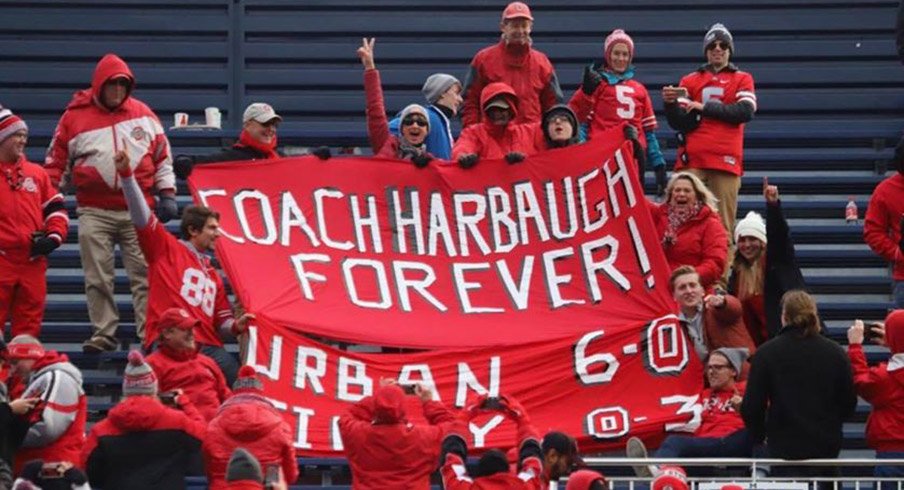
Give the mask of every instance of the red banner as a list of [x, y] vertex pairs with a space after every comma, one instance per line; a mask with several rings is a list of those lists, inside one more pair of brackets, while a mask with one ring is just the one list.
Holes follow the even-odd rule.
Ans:
[[[349, 405], [372, 393], [382, 377], [427, 384], [447, 406], [463, 407], [479, 393], [512, 395], [522, 402], [541, 434], [556, 429], [576, 436], [582, 452], [623, 448], [629, 434], [653, 441], [668, 432], [686, 431], [699, 424], [700, 405], [695, 404], [702, 383], [701, 366], [674, 315], [649, 322], [644, 328], [594, 329], [561, 339], [513, 346], [400, 354], [358, 354], [329, 347], [263, 319], [251, 327], [248, 363], [255, 366], [264, 382], [265, 390], [292, 426], [299, 454], [318, 456], [333, 455], [343, 449], [336, 421]], [[471, 422], [471, 448], [510, 447], [515, 444], [514, 424], [497, 415], [488, 414]], [[407, 411], [410, 421], [425, 423], [416, 397], [411, 396]]]
[[471, 170], [433, 164], [424, 169], [393, 160], [369, 158], [335, 158], [324, 163], [313, 157], [197, 166], [189, 182], [198, 200], [220, 212], [222, 237], [217, 243], [217, 255], [245, 309], [266, 316], [276, 324], [334, 339], [377, 345], [435, 349], [496, 346], [576, 338], [595, 329], [637, 329], [675, 309], [667, 288], [668, 268], [646, 206], [629, 145], [618, 138], [539, 154], [513, 166], [501, 161], [482, 161]]

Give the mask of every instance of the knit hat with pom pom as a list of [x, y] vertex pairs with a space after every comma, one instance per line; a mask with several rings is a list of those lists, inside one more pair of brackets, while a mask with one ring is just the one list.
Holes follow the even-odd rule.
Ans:
[[238, 377], [233, 385], [233, 390], [235, 393], [246, 392], [256, 392], [261, 393], [263, 390], [263, 386], [260, 380], [257, 376], [256, 370], [251, 365], [243, 365], [238, 372]]
[[125, 369], [122, 388], [123, 396], [148, 395], [156, 395], [158, 390], [158, 382], [153, 370], [146, 362], [142, 354], [136, 350], [131, 350], [128, 355], [128, 363]]

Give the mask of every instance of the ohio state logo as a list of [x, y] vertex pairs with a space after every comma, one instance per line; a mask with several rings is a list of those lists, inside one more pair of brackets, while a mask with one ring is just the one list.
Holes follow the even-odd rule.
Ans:
[[146, 133], [143, 128], [139, 127], [135, 127], [131, 132], [131, 136], [133, 140], [140, 141], [144, 139], [145, 139]]
[[32, 177], [26, 177], [23, 181], [22, 188], [27, 191], [33, 193], [37, 192], [37, 186]]

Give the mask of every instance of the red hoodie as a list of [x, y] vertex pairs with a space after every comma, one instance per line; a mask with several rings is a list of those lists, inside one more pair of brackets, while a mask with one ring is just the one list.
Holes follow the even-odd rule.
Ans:
[[536, 153], [541, 149], [536, 146], [543, 140], [539, 123], [516, 123], [519, 112], [519, 98], [511, 87], [504, 83], [491, 83], [484, 88], [480, 98], [480, 105], [483, 110], [490, 100], [498, 96], [504, 96], [514, 114], [513, 120], [502, 126], [494, 124], [485, 118], [482, 123], [472, 125], [465, 128], [453, 147], [453, 161], [465, 154], [476, 154], [482, 159], [501, 159], [511, 152], [518, 152], [528, 155]]
[[893, 280], [898, 281], [904, 280], [904, 259], [899, 248], [899, 242], [901, 238], [900, 221], [904, 212], [904, 175], [897, 173], [883, 181], [875, 188], [869, 203], [866, 213], [863, 231], [864, 239], [873, 251], [893, 264]]
[[867, 421], [866, 436], [868, 445], [879, 452], [904, 451], [904, 310], [895, 310], [887, 318], [885, 323], [886, 333], [886, 342], [892, 353], [890, 360], [870, 369], [868, 365], [861, 344], [849, 344], [848, 351], [854, 376], [854, 384], [858, 394], [874, 407]]
[[160, 121], [150, 108], [129, 93], [122, 104], [111, 110], [100, 104], [101, 93], [104, 83], [117, 76], [124, 76], [131, 80], [134, 90], [135, 79], [127, 64], [115, 54], [107, 54], [97, 64], [90, 88], [75, 93], [58, 124], [46, 156], [45, 169], [54, 185], [60, 187], [71, 173], [71, 179], [76, 188], [76, 198], [79, 206], [116, 210], [127, 210], [119, 178], [113, 162], [113, 156], [125, 146], [130, 157], [133, 172], [150, 206], [154, 205], [150, 191], [175, 191], [175, 184], [170, 147]]
[[213, 359], [195, 350], [177, 351], [161, 344], [160, 347], [146, 358], [147, 363], [151, 366], [157, 376], [160, 392], [165, 392], [181, 389], [207, 423], [214, 418], [221, 404], [232, 395], [221, 370]]

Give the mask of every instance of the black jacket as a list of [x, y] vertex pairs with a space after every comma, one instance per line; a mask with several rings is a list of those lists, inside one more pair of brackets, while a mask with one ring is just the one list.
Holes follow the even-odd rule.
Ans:
[[0, 421], [0, 429], [3, 435], [0, 439], [0, 458], [12, 467], [15, 454], [17, 450], [21, 445], [26, 435], [31, 424], [24, 418], [13, 414], [10, 406], [6, 401], [6, 386], [0, 383]]
[[786, 459], [833, 458], [838, 456], [842, 443], [842, 422], [853, 414], [857, 401], [853, 383], [851, 365], [845, 352], [837, 343], [821, 335], [801, 336], [801, 329], [786, 327], [775, 337], [760, 346], [753, 357], [741, 411], [746, 426], [755, 442], [767, 441], [769, 456]]
[[225, 148], [216, 153], [196, 156], [190, 155], [177, 155], [174, 160], [174, 171], [177, 177], [181, 179], [187, 179], [195, 165], [209, 163], [239, 161], [246, 161], [262, 159], [266, 159], [267, 155], [257, 150], [250, 147], [237, 145], [230, 148]]
[[[781, 208], [780, 201], [773, 205], [767, 203], [766, 218], [767, 241], [766, 250], [766, 267], [763, 292], [766, 322], [769, 338], [775, 337], [781, 328], [781, 309], [780, 304], [782, 296], [788, 291], [798, 289], [806, 291], [807, 287], [796, 259], [794, 244], [790, 234], [790, 230]], [[733, 271], [729, 278], [728, 287], [729, 294], [738, 296], [737, 276]]]

